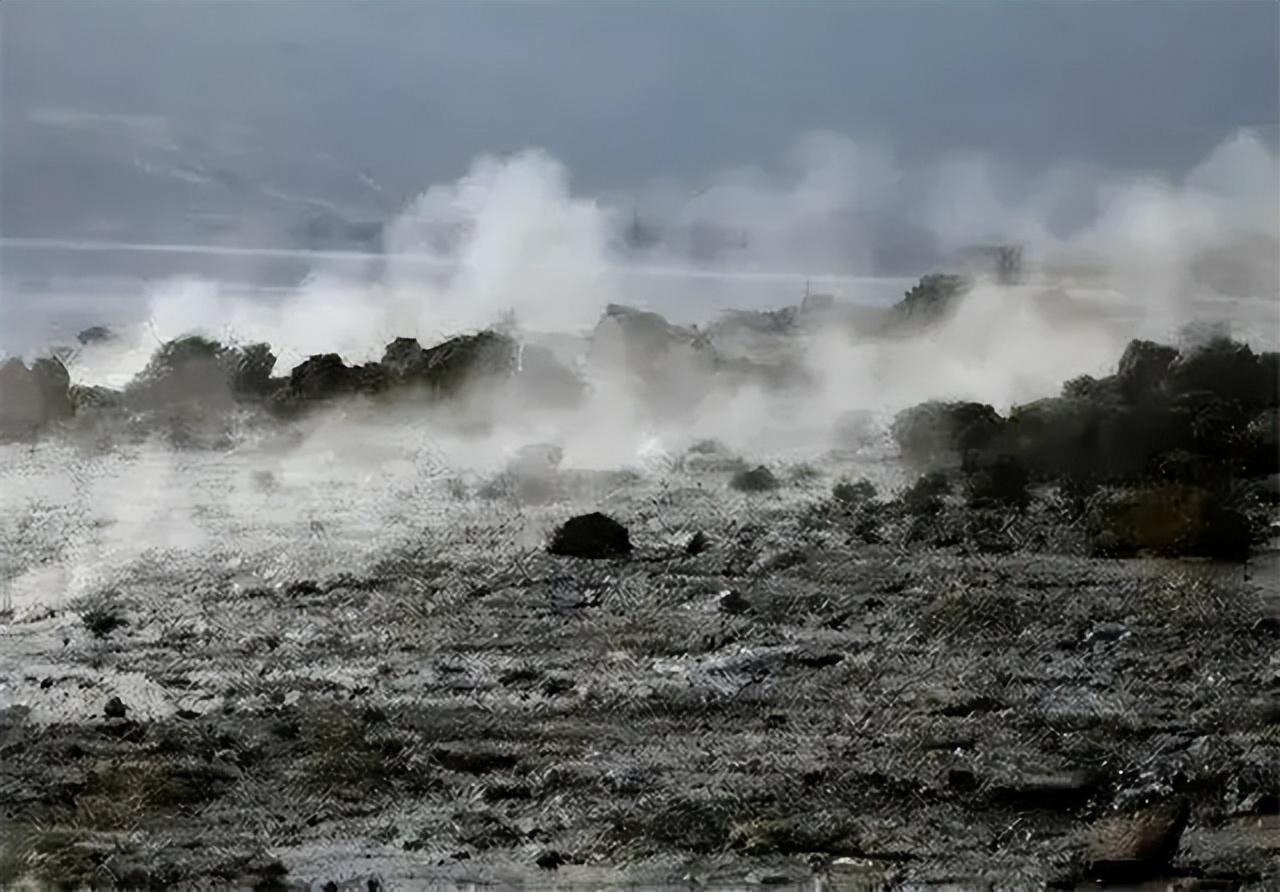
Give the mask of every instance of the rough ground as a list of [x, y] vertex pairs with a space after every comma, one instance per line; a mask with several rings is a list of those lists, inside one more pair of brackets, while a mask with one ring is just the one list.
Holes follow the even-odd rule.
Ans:
[[[0, 634], [0, 885], [111, 888], [472, 888], [473, 883], [559, 888], [785, 885], [809, 889], [1092, 888], [1081, 867], [1084, 835], [1103, 817], [1170, 789], [1192, 797], [1192, 817], [1171, 871], [1187, 888], [1266, 889], [1280, 885], [1280, 615], [1274, 553], [1245, 567], [1193, 561], [1097, 560], [1012, 537], [1010, 549], [922, 548], [891, 534], [872, 544], [827, 499], [841, 464], [776, 470], [783, 486], [769, 493], [732, 492], [727, 469], [564, 474], [534, 500], [440, 474], [376, 490], [391, 512], [374, 517], [359, 495], [378, 487], [377, 474], [316, 478], [260, 470], [252, 457], [195, 456], [133, 487], [107, 459], [77, 471], [6, 464], [5, 573], [11, 598]], [[628, 558], [588, 561], [548, 555], [542, 546], [556, 523], [598, 509], [627, 524], [636, 551]], [[130, 548], [132, 515], [94, 516], [84, 492], [143, 500], [161, 546]], [[101, 567], [110, 541], [113, 571], [86, 583], [85, 566]], [[68, 494], [38, 487], [40, 476], [71, 480]], [[710, 547], [691, 557], [683, 545], [698, 530]], [[103, 715], [113, 696], [127, 709], [123, 719]]]

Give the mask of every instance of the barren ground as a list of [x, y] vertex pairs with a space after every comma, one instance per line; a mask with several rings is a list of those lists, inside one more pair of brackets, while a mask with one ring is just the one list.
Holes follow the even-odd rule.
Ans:
[[[732, 493], [722, 469], [562, 473], [541, 499], [513, 498], [406, 453], [361, 473], [266, 452], [88, 456], [5, 447], [2, 577], [9, 590], [0, 636], [0, 883], [131, 888], [339, 888], [461, 889], [484, 883], [544, 888], [739, 886], [768, 882], [809, 889], [1085, 887], [1079, 868], [1083, 834], [1100, 818], [1170, 784], [1192, 796], [1194, 811], [1173, 871], [1208, 888], [1275, 888], [1280, 882], [1280, 704], [1280, 596], [1273, 552], [1244, 567], [1190, 561], [1092, 560], [1010, 528], [1008, 553], [864, 542], [828, 498], [833, 480], [851, 472], [892, 484], [895, 471], [829, 458], [802, 472], [781, 467], [777, 493]], [[542, 544], [556, 523], [594, 509], [627, 523], [637, 551], [628, 559], [589, 561], [547, 555]], [[709, 550], [689, 557], [682, 544], [696, 530], [709, 537]], [[103, 715], [112, 696], [128, 707], [125, 719]], [[743, 595], [737, 612], [719, 602], [725, 589]]]

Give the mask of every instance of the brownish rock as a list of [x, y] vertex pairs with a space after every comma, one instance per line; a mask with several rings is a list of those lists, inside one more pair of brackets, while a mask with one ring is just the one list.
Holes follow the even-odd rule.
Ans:
[[1181, 836], [1188, 822], [1190, 808], [1188, 800], [1180, 799], [1152, 805], [1134, 813], [1109, 819], [1098, 826], [1089, 841], [1088, 852], [1089, 872], [1094, 878], [1109, 882], [1137, 880], [1155, 875], [1167, 869], [1177, 852]]

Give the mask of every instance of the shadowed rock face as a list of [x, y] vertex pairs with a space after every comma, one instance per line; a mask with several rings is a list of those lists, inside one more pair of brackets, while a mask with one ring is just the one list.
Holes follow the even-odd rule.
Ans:
[[70, 379], [67, 370], [59, 360], [48, 358], [37, 359], [29, 369], [20, 359], [14, 358], [0, 364], [0, 436], [26, 436], [34, 433], [53, 421], [71, 415], [72, 407], [68, 394]]
[[1014, 407], [1007, 420], [981, 404], [928, 402], [899, 413], [891, 429], [905, 460], [920, 469], [960, 469], [974, 507], [1024, 507], [1031, 483], [1052, 483], [1074, 498], [1107, 489], [1088, 505], [1088, 525], [1095, 555], [1126, 556], [1137, 554], [1198, 555], [1231, 560], [1245, 557], [1265, 526], [1256, 506], [1260, 481], [1280, 471], [1280, 416], [1274, 354], [1255, 355], [1246, 345], [1219, 337], [1185, 353], [1148, 341], [1132, 341], [1121, 357], [1116, 374], [1102, 379], [1078, 378], [1064, 384], [1064, 395]]

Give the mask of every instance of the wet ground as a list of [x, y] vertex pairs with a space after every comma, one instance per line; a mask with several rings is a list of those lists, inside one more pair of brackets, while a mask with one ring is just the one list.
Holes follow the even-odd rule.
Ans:
[[[1280, 601], [1274, 552], [1246, 565], [1090, 559], [1009, 528], [1014, 546], [1000, 551], [912, 546], [887, 525], [875, 543], [827, 499], [833, 480], [854, 470], [893, 486], [895, 470], [836, 457], [778, 468], [781, 489], [756, 495], [730, 491], [725, 468], [670, 465], [627, 472], [565, 471], [534, 487], [501, 488], [418, 454], [380, 458], [376, 472], [346, 473], [340, 453], [274, 453], [263, 449], [230, 455], [117, 454], [81, 461], [10, 452], [4, 471], [4, 618], [0, 630], [0, 884], [157, 888], [704, 888], [881, 889], [1088, 888], [1083, 840], [1102, 818], [1173, 791], [1192, 798], [1192, 817], [1173, 865], [1143, 888], [1274, 888], [1280, 881]], [[583, 510], [604, 510], [628, 525], [636, 550], [629, 559], [590, 561], [551, 556], [541, 547], [556, 524]], [[683, 547], [696, 530], [710, 546], [695, 556]]]

